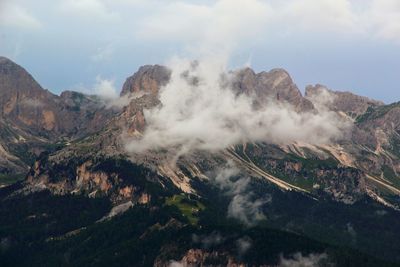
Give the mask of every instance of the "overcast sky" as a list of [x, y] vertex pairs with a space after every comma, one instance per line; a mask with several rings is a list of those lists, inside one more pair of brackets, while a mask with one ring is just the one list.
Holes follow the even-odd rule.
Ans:
[[346, 90], [389, 102], [400, 101], [400, 0], [189, 0], [0, 0], [0, 55], [7, 56], [26, 68], [46, 88], [56, 93], [69, 89], [90, 92], [98, 90], [99, 84], [120, 89], [126, 77], [135, 72], [139, 66], [146, 64], [163, 64], [176, 55], [194, 58], [200, 57], [209, 50], [229, 50], [229, 66], [234, 69], [250, 64], [257, 72], [278, 67], [285, 68], [291, 75], [301, 90], [308, 84], [320, 83], [337, 90]]

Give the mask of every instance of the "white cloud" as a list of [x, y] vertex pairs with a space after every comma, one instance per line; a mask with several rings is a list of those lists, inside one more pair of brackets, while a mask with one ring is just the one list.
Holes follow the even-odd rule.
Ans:
[[118, 13], [113, 11], [106, 5], [104, 1], [100, 0], [64, 0], [59, 4], [59, 9], [63, 12], [67, 14], [77, 16], [84, 19], [91, 20], [95, 19], [108, 20], [106, 21], [118, 19], [119, 17]]
[[95, 85], [93, 89], [93, 93], [102, 97], [106, 99], [113, 99], [118, 98], [119, 95], [115, 87], [114, 82], [114, 81], [106, 79], [104, 79], [100, 76], [97, 76]]
[[99, 74], [96, 78], [95, 83], [90, 87], [86, 87], [82, 84], [78, 85], [71, 89], [73, 90], [81, 92], [85, 94], [96, 95], [102, 98], [102, 99], [110, 101], [118, 98], [119, 96], [118, 92], [114, 84], [114, 80], [102, 78]]
[[347, 0], [290, 0], [288, 1], [284, 1], [282, 5], [278, 5], [273, 9], [277, 12], [273, 12], [277, 17], [278, 24], [284, 25], [289, 29], [294, 30], [315, 31], [333, 33], [331, 32], [344, 33], [353, 33], [361, 30], [358, 24], [358, 17], [353, 11], [351, 2]]
[[[229, 87], [224, 87], [221, 83], [221, 75], [224, 74], [232, 79], [225, 71], [224, 64], [220, 64], [217, 57], [200, 61], [195, 68], [190, 61], [178, 60], [171, 64], [172, 74], [170, 83], [161, 89], [160, 96], [161, 106], [144, 112], [147, 126], [142, 139], [128, 141], [127, 150], [139, 153], [151, 149], [168, 148], [177, 150], [178, 155], [198, 149], [202, 150], [217, 151], [239, 143], [248, 142], [290, 143], [297, 141], [316, 144], [328, 143], [334, 139], [340, 138], [349, 125], [345, 122], [335, 113], [327, 111], [297, 113], [292, 106], [272, 101], [256, 109], [253, 105], [254, 98], [244, 95], [237, 96]], [[190, 79], [198, 79], [199, 83], [195, 85], [191, 84]], [[184, 72], [188, 78], [182, 75]]]
[[42, 27], [42, 23], [27, 10], [17, 3], [7, 0], [0, 3], [0, 26], [2, 26], [19, 29], [38, 29]]
[[192, 241], [195, 243], [201, 243], [204, 248], [208, 249], [214, 246], [221, 244], [225, 239], [219, 232], [214, 231], [214, 232], [211, 233], [207, 235], [199, 235], [193, 234], [192, 237]]
[[174, 42], [182, 42], [188, 45], [186, 48], [198, 54], [204, 52], [209, 52], [208, 50], [202, 51], [204, 48], [222, 51], [229, 49], [251, 38], [253, 43], [258, 37], [256, 33], [266, 22], [269, 16], [270, 11], [268, 6], [265, 2], [257, 0], [221, 0], [212, 2], [212, 4], [201, 4], [189, 3], [182, 1], [172, 1], [167, 4], [163, 5], [151, 15], [144, 18], [139, 28], [139, 36], [149, 39], [171, 40]]
[[[244, 40], [254, 40], [264, 28], [265, 17], [271, 13], [266, 1], [254, 0], [218, 0], [212, 6], [192, 4], [186, 4], [179, 1], [167, 6], [167, 12], [160, 14], [156, 13], [155, 18], [163, 18], [150, 25], [154, 29], [148, 33], [152, 35], [165, 31], [177, 38], [184, 38], [189, 31], [194, 33], [194, 37], [184, 41], [187, 47], [196, 48], [192, 52], [192, 57], [200, 59], [195, 65], [191, 59], [175, 57], [168, 64], [172, 72], [170, 82], [160, 90], [159, 98], [161, 103], [159, 107], [144, 111], [147, 127], [141, 139], [127, 140], [127, 151], [139, 153], [147, 150], [164, 148], [175, 149], [178, 156], [196, 150], [217, 151], [239, 143], [253, 142], [289, 143], [297, 141], [316, 144], [327, 143], [342, 136], [343, 131], [350, 126], [341, 120], [335, 113], [327, 111], [298, 113], [292, 106], [272, 101], [256, 109], [253, 104], [254, 99], [250, 96], [242, 95], [237, 96], [229, 86], [230, 82], [235, 78], [233, 74], [229, 74], [226, 67], [233, 52], [238, 48], [237, 44]], [[221, 84], [222, 75], [227, 80]], [[194, 85], [191, 80], [199, 80]], [[238, 204], [242, 199], [236, 198]]]
[[369, 22], [372, 31], [376, 32], [377, 37], [396, 42], [396, 43], [400, 44], [400, 1], [396, 0], [373, 0], [368, 11], [365, 15], [364, 19]]
[[186, 41], [194, 41], [203, 42], [204, 40], [211, 41], [223, 46], [227, 43], [242, 41], [254, 42], [254, 39], [276, 34], [300, 32], [307, 33], [311, 32], [346, 33], [351, 34], [362, 31], [358, 16], [352, 8], [351, 2], [347, 0], [292, 0], [280, 1], [274, 0], [270, 1], [256, 0], [219, 0], [209, 4], [197, 4], [180, 1], [173, 1], [160, 7], [151, 15], [144, 19], [139, 31], [141, 36], [153, 39], [161, 39]]
[[142, 22], [139, 31], [140, 36], [152, 39], [179, 41], [192, 41], [197, 40], [201, 42], [204, 39], [230, 43], [232, 34], [243, 35], [242, 41], [254, 42], [254, 40], [246, 40], [246, 34], [251, 33], [256, 28], [260, 34], [259, 38], [294, 34], [318, 37], [329, 36], [334, 40], [338, 35], [363, 38], [382, 38], [387, 41], [399, 42], [400, 38], [400, 2], [396, 0], [288, 0], [284, 1], [272, 0], [221, 0], [215, 1], [210, 4], [199, 4], [175, 0], [159, 6], [151, 15], [145, 17]]
[[333, 265], [329, 263], [327, 254], [311, 254], [307, 256], [303, 256], [301, 253], [297, 253], [292, 256], [292, 258], [287, 258], [281, 257], [279, 267], [311, 267], [326, 266], [330, 266]]
[[[255, 199], [254, 194], [249, 188], [250, 179], [243, 176], [231, 161], [226, 166], [218, 170], [215, 178], [211, 180], [213, 182], [228, 196], [232, 198], [229, 204], [227, 212], [227, 216], [238, 220], [247, 226], [253, 226], [266, 218], [262, 211], [262, 206], [271, 201], [271, 196], [267, 195], [267, 194], [262, 198]], [[242, 249], [242, 253], [246, 252]]]
[[126, 95], [122, 97], [119, 97], [119, 92], [115, 86], [114, 81], [108, 79], [104, 79], [100, 76], [96, 76], [96, 82], [91, 90], [85, 92], [96, 95], [100, 97], [104, 102], [107, 108], [121, 108], [129, 104], [130, 101], [143, 95], [142, 93], [130, 94]]

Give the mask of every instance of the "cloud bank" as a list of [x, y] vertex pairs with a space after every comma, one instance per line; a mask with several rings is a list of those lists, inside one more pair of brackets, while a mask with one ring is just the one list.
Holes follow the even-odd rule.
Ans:
[[0, 3], [0, 26], [4, 27], [8, 27], [12, 29], [21, 29], [36, 30], [41, 28], [42, 26], [41, 22], [35, 17], [26, 9], [23, 6], [19, 5], [13, 1], [7, 0], [2, 0]]
[[[172, 71], [170, 82], [159, 91], [160, 106], [150, 110], [145, 110], [144, 114], [147, 126], [142, 138], [129, 141], [126, 147], [128, 151], [136, 153], [164, 148], [175, 149], [178, 155], [198, 150], [218, 151], [239, 143], [254, 142], [289, 143], [298, 141], [316, 144], [327, 143], [336, 138], [340, 138], [347, 125], [341, 121], [336, 114], [329, 111], [297, 113], [292, 106], [272, 100], [258, 108], [253, 107], [254, 97], [233, 92], [231, 85], [236, 76], [228, 71], [229, 61], [244, 39], [256, 40], [264, 28], [265, 18], [269, 16], [272, 8], [268, 2], [259, 0], [219, 0], [210, 5], [191, 4], [175, 1], [162, 12], [148, 22], [148, 27], [143, 30], [157, 36], [163, 31], [175, 38], [187, 35], [186, 25], [190, 25], [193, 36], [183, 40], [190, 58], [175, 56], [166, 64]], [[187, 23], [182, 23], [181, 18], [190, 18]]]
[[[42, 84], [51, 90], [64, 90], [82, 82], [87, 88], [98, 74], [116, 77], [116, 82], [119, 86], [131, 71], [139, 65], [162, 62], [172, 53], [194, 52], [200, 47], [195, 44], [204, 39], [217, 43], [222, 47], [233, 42], [240, 48], [234, 56], [233, 63], [236, 67], [246, 58], [254, 55], [253, 65], [258, 69], [277, 67], [288, 68], [302, 86], [319, 81], [339, 89], [358, 89], [358, 93], [368, 93], [371, 97], [391, 99], [396, 92], [397, 46], [400, 42], [400, 8], [397, 0], [206, 0], [171, 0], [167, 1], [153, 0], [1, 0], [0, 5], [0, 53], [16, 60], [35, 71]], [[230, 32], [235, 29], [238, 38], [223, 32]], [[382, 88], [377, 94], [374, 88]], [[385, 75], [374, 75], [377, 71]]]
[[277, 102], [272, 100], [259, 108], [254, 107], [254, 98], [244, 94], [236, 95], [228, 84], [235, 78], [225, 70], [225, 66], [211, 59], [196, 63], [186, 60], [178, 60], [171, 65], [172, 71], [171, 81], [160, 92], [159, 98], [162, 104], [154, 109], [144, 111], [147, 127], [141, 139], [130, 140], [126, 147], [128, 151], [137, 153], [164, 148], [175, 149], [177, 153], [183, 154], [197, 150], [218, 151], [240, 143], [253, 142], [267, 142], [279, 144], [285, 144], [295, 142], [303, 142], [315, 144], [324, 144], [341, 137], [349, 125], [339, 117], [336, 113], [323, 110], [317, 113], [313, 111], [301, 113], [296, 112], [291, 105]]
[[[226, 24], [236, 28], [239, 33], [254, 30], [235, 23], [241, 19], [230, 15], [250, 12], [254, 13], [253, 22], [260, 18], [259, 22], [264, 24], [263, 34], [274, 35], [278, 28], [282, 35], [291, 34], [298, 32], [302, 35], [312, 33], [325, 33], [337, 35], [356, 36], [366, 38], [384, 39], [387, 41], [400, 43], [400, 7], [397, 0], [368, 0], [364, 1], [352, 0], [288, 0], [284, 1], [272, 0], [220, 0], [208, 4], [188, 3], [184, 1], [172, 1], [162, 6], [152, 15], [142, 20], [139, 32], [143, 37], [163, 39], [177, 39], [185, 41], [200, 37], [193, 29], [202, 30], [218, 23], [219, 19], [230, 22]], [[225, 16], [219, 17], [215, 14], [228, 14]]]

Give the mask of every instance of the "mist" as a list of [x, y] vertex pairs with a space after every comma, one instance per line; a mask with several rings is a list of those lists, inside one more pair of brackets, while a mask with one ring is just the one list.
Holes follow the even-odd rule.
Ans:
[[227, 210], [227, 217], [236, 219], [237, 220], [247, 227], [251, 227], [256, 225], [260, 222], [267, 219], [265, 215], [263, 214], [262, 209], [264, 205], [272, 201], [272, 197], [268, 194], [266, 194], [260, 198], [255, 197], [255, 195], [250, 186], [251, 179], [242, 173], [235, 165], [232, 161], [228, 161], [226, 165], [217, 170], [215, 175], [211, 176], [211, 182], [221, 190], [230, 200]]
[[[232, 89], [231, 83], [235, 78], [233, 73], [228, 71], [225, 63], [211, 57], [200, 61], [193, 61], [186, 59], [175, 58], [169, 65], [172, 73], [170, 82], [160, 90], [159, 97], [161, 105], [152, 109], [144, 111], [146, 123], [146, 128], [141, 139], [128, 140], [126, 147], [129, 152], [140, 153], [150, 150], [155, 150], [164, 148], [174, 150], [179, 154], [184, 154], [197, 150], [218, 151], [234, 145], [249, 142], [265, 142], [279, 144], [287, 144], [295, 142], [302, 142], [314, 144], [326, 144], [343, 137], [350, 125], [336, 113], [323, 109], [323, 103], [330, 100], [324, 95], [319, 104], [315, 105], [317, 109], [305, 112], [297, 112], [292, 105], [270, 99], [260, 107], [254, 106], [255, 96], [235, 93]], [[320, 100], [313, 99], [315, 104]]]
[[[125, 140], [127, 152], [141, 153], [151, 150], [165, 149], [175, 152], [178, 156], [198, 150], [216, 152], [234, 145], [249, 142], [265, 142], [279, 144], [287, 144], [295, 142], [302, 142], [316, 144], [327, 144], [342, 137], [349, 127], [349, 123], [333, 112], [325, 110], [315, 110], [299, 113], [290, 104], [267, 98], [261, 105], [254, 105], [257, 96], [234, 92], [232, 85], [236, 78], [234, 73], [229, 68], [232, 59], [237, 52], [256, 43], [264, 29], [263, 26], [271, 10], [266, 2], [257, 0], [246, 1], [246, 5], [240, 0], [231, 1], [220, 0], [212, 8], [202, 9], [201, 17], [207, 17], [207, 23], [201, 23], [202, 27], [196, 27], [188, 38], [180, 38], [184, 48], [180, 54], [172, 55], [170, 60], [165, 64], [172, 71], [169, 83], [161, 88], [158, 95], [161, 105], [149, 110], [144, 110], [146, 128], [140, 139]], [[152, 29], [169, 29], [171, 35], [188, 36], [186, 27], [178, 27], [174, 24], [161, 24], [156, 17], [145, 22]], [[252, 63], [244, 62], [242, 67]], [[194, 13], [195, 17], [200, 14]], [[237, 16], [239, 10], [241, 15]]]

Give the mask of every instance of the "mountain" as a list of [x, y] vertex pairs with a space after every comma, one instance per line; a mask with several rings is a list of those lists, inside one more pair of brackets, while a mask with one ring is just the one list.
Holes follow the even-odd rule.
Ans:
[[304, 98], [299, 90], [291, 78], [288, 72], [282, 69], [274, 69], [268, 72], [255, 73], [252, 69], [248, 68], [240, 70], [235, 73], [236, 79], [233, 83], [233, 90], [247, 94], [253, 94], [263, 102], [269, 99], [273, 99], [279, 101], [286, 102], [294, 106], [297, 111], [307, 111], [314, 108], [312, 103], [308, 99]]
[[316, 97], [322, 94], [333, 96], [331, 103], [328, 103], [328, 108], [334, 111], [338, 112], [342, 112], [354, 118], [355, 118], [363, 114], [370, 108], [381, 106], [385, 106], [383, 102], [370, 99], [366, 97], [356, 95], [350, 92], [342, 92], [334, 91], [330, 90], [322, 85], [318, 84], [314, 86], [306, 86], [305, 97], [311, 99]]
[[161, 86], [165, 85], [169, 82], [171, 73], [166, 67], [158, 65], [150, 66], [152, 65], [147, 65], [139, 68], [139, 70], [125, 81], [120, 95], [123, 96], [134, 93], [146, 92], [154, 94], [157, 94]]
[[[316, 266], [395, 266], [400, 264], [397, 241], [400, 237], [398, 222], [400, 215], [400, 171], [399, 150], [400, 104], [387, 104], [349, 93], [331, 91], [322, 85], [308, 86], [304, 97], [287, 72], [281, 69], [258, 73], [248, 68], [231, 72], [233, 79], [220, 78], [223, 84], [228, 83], [236, 94], [254, 97], [255, 108], [276, 103], [291, 107], [298, 114], [314, 114], [320, 112], [331, 112], [353, 126], [346, 136], [330, 144], [246, 142], [218, 151], [197, 150], [177, 157], [175, 151], [166, 149], [150, 150], [143, 153], [126, 151], [126, 140], [140, 139], [147, 129], [146, 111], [160, 106], [159, 91], [171, 78], [171, 70], [160, 65], [142, 67], [125, 82], [120, 96], [129, 100], [121, 109], [111, 107], [98, 97], [67, 91], [58, 96], [45, 90], [21, 67], [3, 57], [0, 61], [0, 100], [3, 112], [0, 121], [0, 180], [9, 185], [0, 190], [0, 261], [5, 266], [67, 265], [168, 266], [173, 262], [191, 266], [237, 266], [241, 264], [252, 266], [272, 266], [312, 262]], [[24, 175], [24, 180], [12, 184], [9, 180], [15, 174]]]
[[104, 122], [108, 120], [113, 116], [113, 112], [106, 110], [105, 105], [98, 97], [75, 92], [64, 92], [59, 96], [53, 94], [41, 87], [27, 71], [7, 58], [0, 57], [0, 101], [1, 111], [0, 122], [3, 126], [0, 131], [0, 142], [1, 152], [4, 156], [0, 166], [1, 174], [8, 174], [25, 175], [32, 162], [41, 152], [51, 150], [51, 147], [75, 138], [81, 137], [99, 130], [104, 126]]

